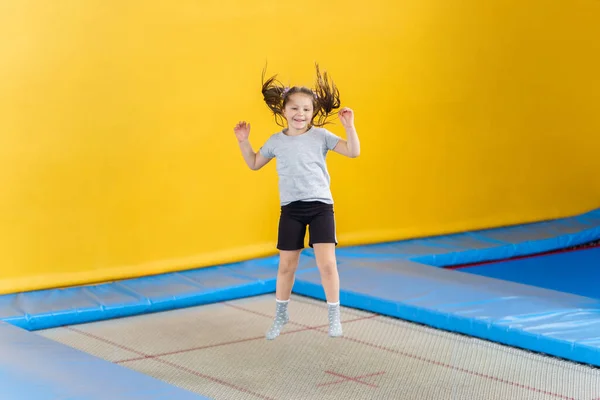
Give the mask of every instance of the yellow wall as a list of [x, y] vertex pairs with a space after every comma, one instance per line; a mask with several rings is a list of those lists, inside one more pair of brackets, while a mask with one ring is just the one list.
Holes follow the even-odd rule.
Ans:
[[[273, 254], [277, 227], [278, 203], [274, 163], [256, 174], [245, 167], [231, 129], [241, 118], [252, 122], [251, 140], [256, 148], [277, 129], [260, 96], [260, 75], [265, 62], [287, 82], [311, 84], [315, 60], [332, 74], [340, 87], [343, 104], [354, 108], [364, 154], [357, 160], [329, 157], [341, 244], [346, 245], [496, 226], [570, 215], [600, 206], [600, 111], [600, 2], [589, 0], [562, 2], [505, 0], [449, 2], [445, 0], [377, 1], [234, 1], [80, 0], [48, 1], [3, 0], [0, 11], [0, 293], [93, 282], [214, 264]], [[342, 135], [339, 123], [329, 129]]]

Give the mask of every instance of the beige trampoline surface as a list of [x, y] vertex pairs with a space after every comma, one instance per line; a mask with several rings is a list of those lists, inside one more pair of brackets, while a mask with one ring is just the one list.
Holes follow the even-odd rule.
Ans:
[[467, 400], [486, 399], [535, 400], [539, 399], [600, 400], [600, 369], [590, 367], [435, 329], [404, 321], [354, 309], [342, 308], [344, 338], [330, 338], [327, 333], [327, 307], [325, 302], [293, 295], [289, 304], [290, 320], [279, 338], [268, 342], [264, 336], [273, 318], [275, 307], [274, 294], [231, 301], [164, 312], [38, 331], [38, 334], [112, 362], [148, 375], [215, 400], [270, 399], [402, 399], [421, 400], [462, 399]]

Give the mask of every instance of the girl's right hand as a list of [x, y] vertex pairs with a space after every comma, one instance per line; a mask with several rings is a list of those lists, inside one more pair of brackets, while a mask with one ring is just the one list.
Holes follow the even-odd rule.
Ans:
[[238, 141], [238, 142], [242, 142], [248, 139], [250, 131], [250, 124], [244, 121], [240, 121], [234, 128], [234, 132]]

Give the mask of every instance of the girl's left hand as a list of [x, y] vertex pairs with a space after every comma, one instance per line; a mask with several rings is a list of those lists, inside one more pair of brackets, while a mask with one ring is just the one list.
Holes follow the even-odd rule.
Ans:
[[347, 107], [343, 107], [338, 113], [338, 116], [342, 124], [345, 128], [351, 128], [354, 124], [354, 114], [353, 110]]

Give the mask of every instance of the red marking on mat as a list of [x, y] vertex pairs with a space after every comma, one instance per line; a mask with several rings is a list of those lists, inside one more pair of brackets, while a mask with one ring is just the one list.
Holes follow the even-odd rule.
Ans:
[[[311, 330], [319, 331], [324, 328], [330, 326], [327, 324], [319, 325], [315, 326], [311, 326], [290, 321], [289, 324], [303, 327], [305, 329], [301, 329], [287, 332], [288, 333], [293, 333]], [[264, 317], [268, 318], [272, 318], [274, 316], [248, 309], [243, 307], [228, 303], [223, 303], [223, 304], [236, 309]], [[364, 320], [372, 319], [377, 317], [380, 315], [372, 315], [368, 316], [362, 317], [346, 320], [342, 322], [346, 323], [353, 322]], [[281, 333], [283, 336], [284, 332]]]
[[591, 249], [600, 247], [600, 243], [586, 247], [570, 249], [562, 249], [540, 253], [520, 256], [510, 258], [495, 260], [485, 261], [474, 263], [456, 265], [443, 267], [445, 269], [453, 270], [456, 269], [466, 268], [497, 263], [513, 261], [524, 259], [544, 256], [579, 251], [583, 251]]
[[[118, 364], [152, 358], [160, 357], [183, 353], [194, 351], [240, 343], [259, 340], [266, 340], [264, 335], [254, 337], [241, 339], [225, 342], [221, 342], [213, 344], [178, 350], [141, 357], [120, 360], [116, 362]], [[286, 335], [299, 332], [321, 329], [329, 325], [310, 326], [299, 324], [295, 324], [303, 326], [304, 328], [282, 332], [281, 335]], [[353, 322], [365, 319], [374, 318], [375, 316], [367, 317], [344, 321], [347, 322]], [[243, 310], [263, 316], [266, 316], [266, 314], [257, 313], [250, 310]]]
[[566, 400], [577, 400], [574, 398], [570, 397], [529, 386], [508, 380], [455, 366], [435, 360], [430, 359], [405, 352], [370, 343], [359, 339], [344, 337], [344, 339], [392, 353], [423, 362], [461, 372], [471, 375], [516, 387]]
[[218, 378], [204, 374], [186, 367], [174, 363], [169, 361], [160, 359], [155, 356], [147, 354], [117, 343], [105, 338], [71, 327], [66, 328], [72, 331], [119, 348], [142, 356], [139, 360], [148, 359], [152, 359], [158, 362], [172, 367], [179, 370], [211, 381], [226, 386], [244, 393], [249, 394], [261, 399], [268, 400], [275, 400], [271, 398], [233, 384]]
[[[346, 340], [361, 344], [384, 351], [396, 354], [423, 362], [461, 372], [471, 375], [505, 384], [538, 393], [547, 395], [564, 400], [576, 400], [575, 398], [562, 395], [504, 379], [459, 367], [448, 364], [409, 353], [385, 347], [380, 345], [374, 344], [358, 339], [352, 338], [345, 336], [336, 339]], [[271, 316], [230, 304], [226, 304], [231, 307], [269, 318], [273, 318]], [[317, 329], [308, 327], [308, 329], [301, 329], [296, 331], [288, 332], [291, 333], [309, 330], [314, 330], [323, 333], [328, 333]], [[306, 326], [306, 325], [295, 323], [291, 320], [289, 324], [302, 326]], [[374, 318], [380, 315], [374, 315], [370, 317], [357, 319], [357, 320]]]
[[363, 379], [384, 374], [386, 372], [380, 372], [364, 375], [352, 377], [330, 371], [325, 371], [326, 373], [343, 379], [334, 381], [333, 382], [323, 383], [316, 386], [321, 387], [350, 381], [358, 383], [375, 388], [379, 387], [378, 386], [361, 380]]
[[167, 352], [155, 354], [144, 357], [140, 357], [120, 360], [115, 363], [119, 364], [129, 362], [136, 361], [148, 358], [154, 358], [172, 355], [184, 353], [199, 350], [235, 344], [257, 340], [266, 338], [263, 335], [258, 337], [254, 337], [225, 342], [223, 342], [207, 345], [184, 349]]

